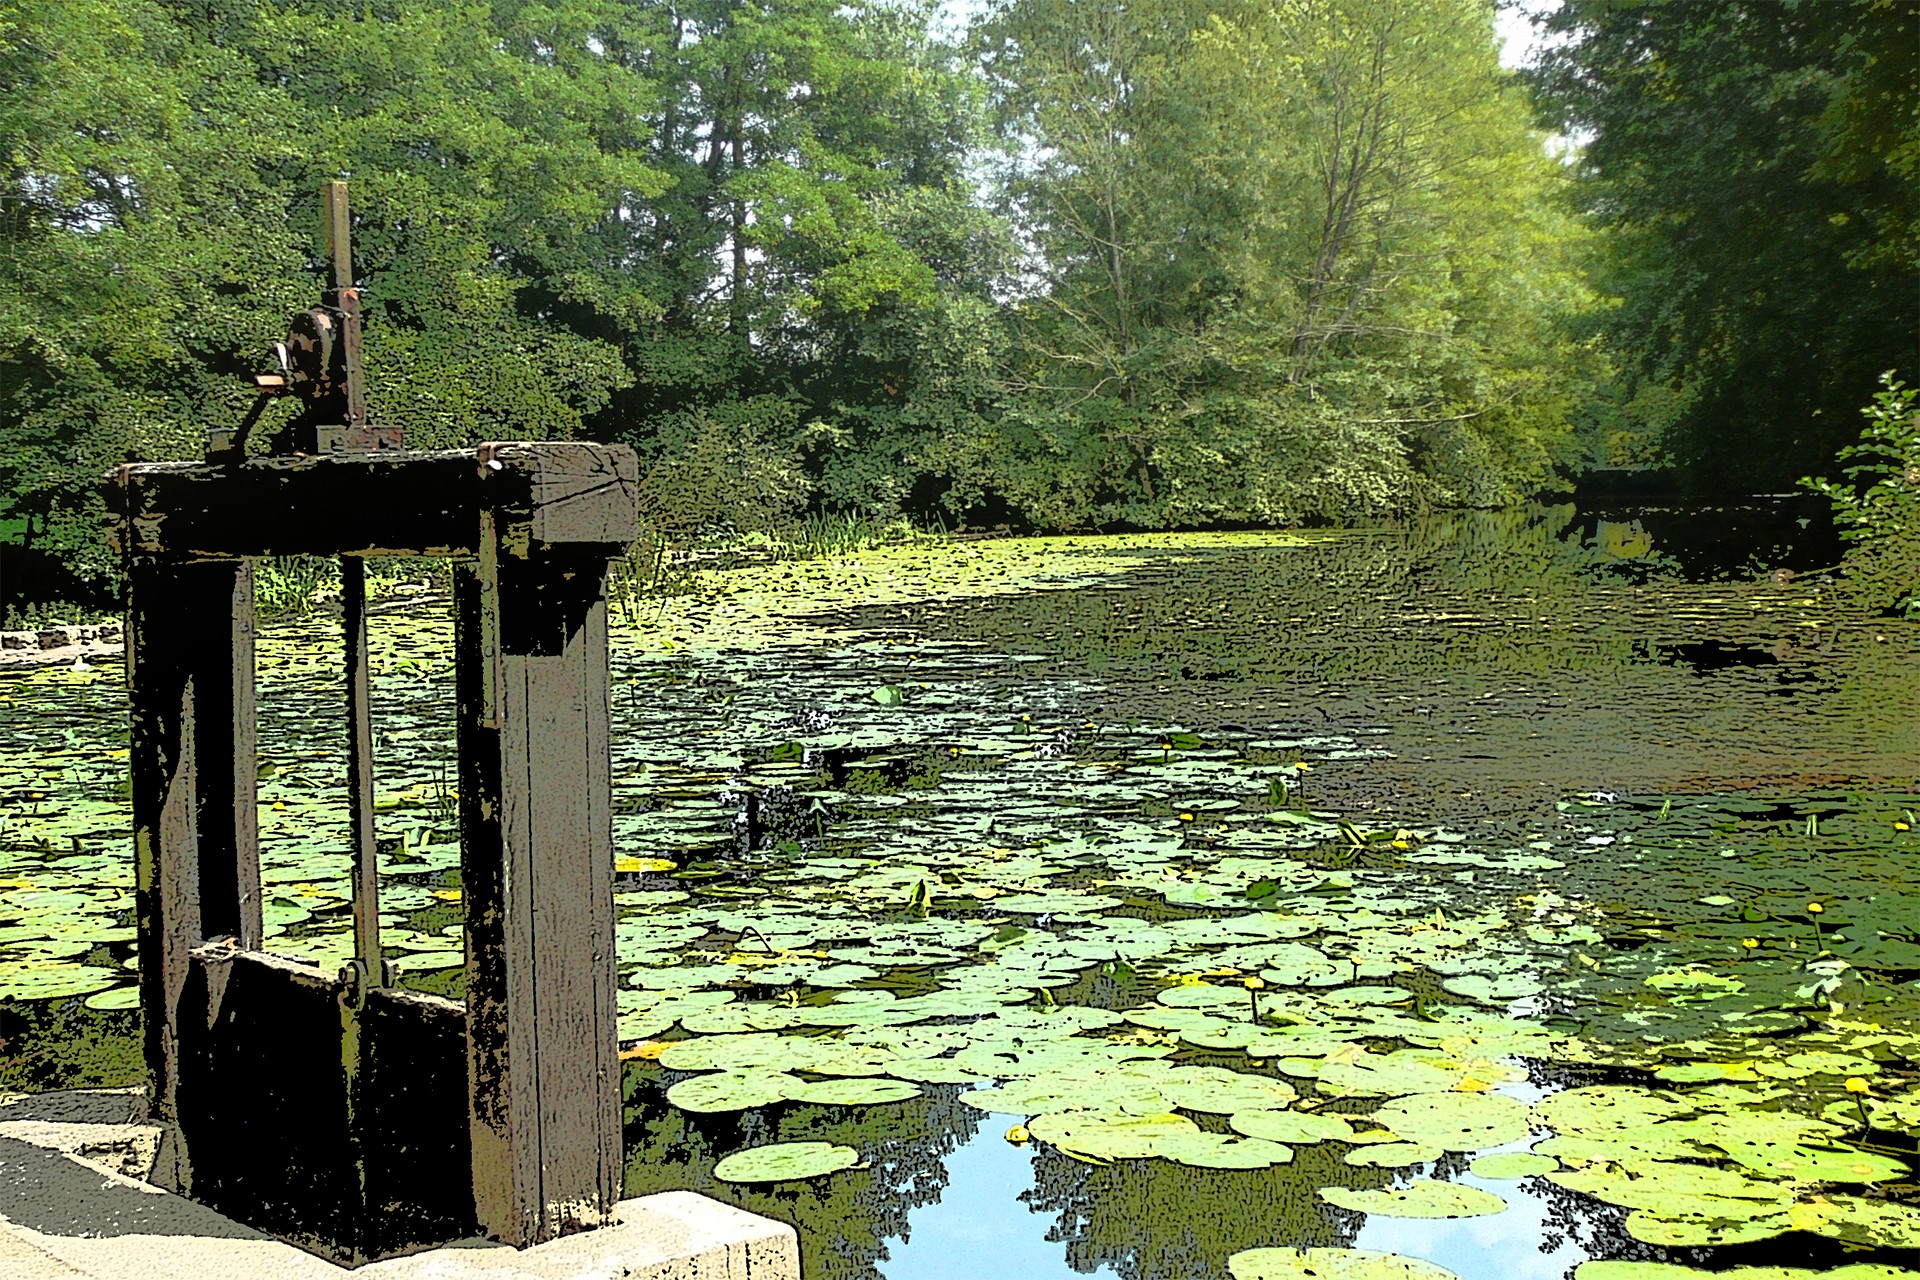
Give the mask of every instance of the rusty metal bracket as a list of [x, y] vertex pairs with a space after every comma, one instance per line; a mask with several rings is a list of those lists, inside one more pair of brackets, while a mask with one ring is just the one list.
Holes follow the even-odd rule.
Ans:
[[237, 428], [217, 428], [208, 433], [206, 459], [234, 463], [244, 459], [247, 440], [272, 398], [291, 395], [303, 402], [301, 412], [277, 437], [271, 451], [282, 454], [314, 454], [403, 448], [401, 428], [369, 426], [362, 349], [362, 296], [353, 285], [347, 183], [325, 183], [324, 250], [330, 281], [320, 305], [293, 315], [285, 338], [274, 345], [276, 372], [250, 375], [258, 394]]

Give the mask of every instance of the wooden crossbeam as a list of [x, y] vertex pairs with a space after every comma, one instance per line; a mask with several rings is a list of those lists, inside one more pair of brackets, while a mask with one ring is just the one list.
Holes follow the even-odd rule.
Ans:
[[470, 556], [478, 553], [482, 513], [489, 513], [509, 554], [588, 545], [618, 548], [636, 537], [637, 457], [626, 447], [569, 443], [489, 443], [474, 450], [439, 452], [388, 451], [249, 458], [243, 463], [129, 463], [105, 477], [106, 498], [117, 517], [120, 548], [128, 554], [220, 559], [296, 554]]

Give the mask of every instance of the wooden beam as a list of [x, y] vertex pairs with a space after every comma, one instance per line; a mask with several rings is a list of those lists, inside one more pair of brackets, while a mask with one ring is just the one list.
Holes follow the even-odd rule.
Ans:
[[351, 851], [350, 878], [356, 959], [364, 966], [366, 983], [372, 986], [385, 986], [380, 938], [377, 845], [376, 838], [366, 608], [365, 559], [346, 555], [341, 560], [348, 741], [348, 813]]
[[523, 1246], [603, 1222], [617, 1199], [622, 1161], [613, 938], [604, 557], [580, 555], [521, 560], [484, 546], [477, 561], [456, 566], [456, 652], [462, 851], [475, 1207], [483, 1231], [506, 1243]]
[[477, 552], [481, 513], [493, 515], [503, 550], [512, 555], [591, 544], [614, 553], [636, 535], [637, 458], [624, 446], [569, 443], [489, 443], [474, 450], [427, 452], [397, 450], [246, 459], [238, 463], [128, 463], [104, 477], [107, 501], [118, 518], [117, 539], [123, 550], [134, 554], [206, 559], [276, 555], [471, 555]]
[[175, 1120], [180, 1004], [191, 949], [210, 937], [229, 937], [257, 946], [261, 930], [259, 862], [256, 842], [252, 575], [242, 562], [165, 563], [135, 557], [128, 566], [127, 662], [131, 726], [130, 756], [135, 855], [135, 895], [143, 1020], [153, 1113], [161, 1120]]

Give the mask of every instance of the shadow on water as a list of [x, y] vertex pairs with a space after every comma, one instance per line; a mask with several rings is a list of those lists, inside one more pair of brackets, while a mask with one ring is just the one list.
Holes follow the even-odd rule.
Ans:
[[[1638, 1210], [1545, 1179], [1478, 1177], [1466, 1139], [1401, 1144], [1396, 1163], [1365, 1163], [1382, 1139], [1296, 1138], [1286, 1160], [1231, 1136], [1229, 1113], [1155, 1093], [1185, 1067], [1228, 1068], [1313, 1116], [1365, 1118], [1397, 1096], [1684, 1087], [1708, 1136], [1773, 1124], [1854, 1150], [1839, 1069], [1870, 1074], [1879, 1100], [1919, 1088], [1920, 893], [1911, 884], [1920, 730], [1920, 627], [1850, 614], [1820, 579], [1829, 537], [1785, 502], [1710, 509], [1549, 508], [1442, 515], [1407, 528], [1060, 550], [1024, 543], [1037, 568], [1021, 589], [808, 614], [844, 643], [658, 655], [616, 645], [613, 746], [628, 1195], [689, 1187], [798, 1224], [811, 1280], [924, 1280], [952, 1276], [1213, 1280], [1245, 1248], [1350, 1245], [1427, 1259], [1472, 1280], [1562, 1276], [1588, 1258], [1838, 1266], [1846, 1248], [1902, 1239], [1875, 1207], [1911, 1201], [1911, 1141], [1880, 1111], [1869, 1184], [1834, 1182], [1840, 1215], [1752, 1237], [1630, 1217]], [[0, 724], [46, 760], [48, 779], [9, 793], [0, 874], [34, 881], [0, 893], [0, 940], [68, 999], [103, 1000], [88, 1025], [109, 1023], [129, 921], [111, 747], [125, 744], [112, 684], [41, 685], [76, 714], [48, 719], [22, 698], [0, 702]], [[447, 818], [446, 633], [423, 624], [377, 636], [385, 935], [411, 986], [457, 994], [458, 867]], [[337, 754], [301, 742], [332, 731], [327, 642], [290, 627], [263, 649], [263, 828], [275, 945], [323, 956], [345, 943]], [[1007, 1130], [1084, 1099], [1050, 1095], [999, 1113], [961, 1096], [985, 1081], [1103, 1090], [1133, 1079], [1108, 1105], [1170, 1112], [1185, 1159], [1009, 1142]], [[845, 1145], [859, 1162], [831, 1175], [765, 1185], [719, 1180], [714, 1166], [735, 1151], [787, 1141]], [[1507, 1208], [1461, 1219], [1410, 1219], [1338, 1205], [1433, 1180], [1495, 1192]], [[821, 1105], [792, 1096], [845, 1079], [914, 1084], [916, 1096], [865, 1105]], [[712, 1041], [732, 1046], [745, 1082], [728, 1098], [727, 1067], [694, 1059]], [[1659, 1162], [1729, 1165], [1716, 1148], [1678, 1143]], [[1544, 1140], [1544, 1113], [1489, 1148]], [[1857, 1257], [1912, 1265], [1913, 1252], [1884, 1248]]]

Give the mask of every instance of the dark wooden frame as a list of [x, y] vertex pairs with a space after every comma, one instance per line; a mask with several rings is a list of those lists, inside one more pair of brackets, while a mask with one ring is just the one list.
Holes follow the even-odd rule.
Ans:
[[[141, 996], [152, 1112], [172, 1129], [171, 1179], [197, 1198], [303, 1243], [354, 1260], [472, 1232], [521, 1247], [605, 1221], [618, 1196], [622, 1154], [616, 1020], [607, 692], [606, 565], [634, 537], [635, 456], [626, 448], [573, 444], [495, 444], [445, 453], [374, 452], [203, 463], [128, 464], [105, 477], [127, 573], [127, 651]], [[466, 954], [464, 1004], [389, 989], [378, 948], [361, 556], [455, 556], [459, 801]], [[338, 974], [264, 952], [256, 817], [252, 557], [318, 553], [344, 557], [350, 749], [348, 840], [354, 867], [357, 959]], [[444, 1086], [465, 1076], [464, 1106], [449, 1107]]]

